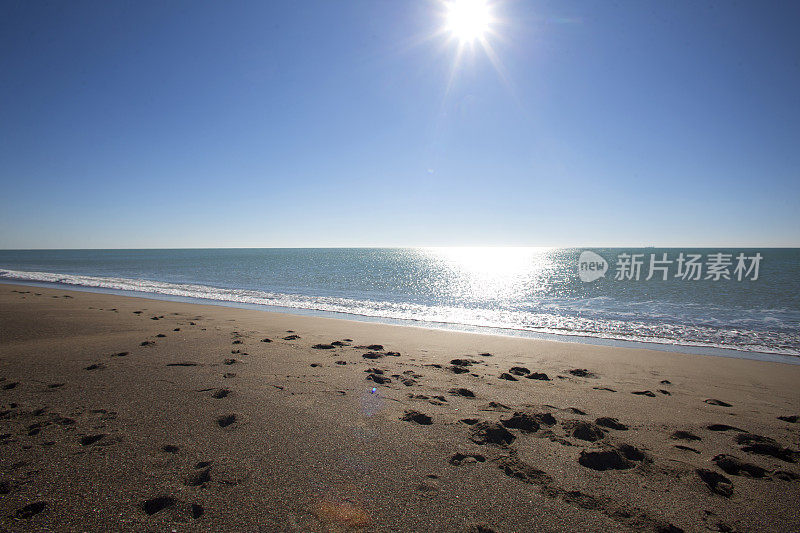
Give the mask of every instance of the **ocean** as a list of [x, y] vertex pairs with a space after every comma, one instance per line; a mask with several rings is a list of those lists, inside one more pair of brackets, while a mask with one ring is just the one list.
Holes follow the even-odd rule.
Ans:
[[794, 362], [800, 362], [800, 249], [522, 248], [296, 248], [284, 249], [33, 250], [0, 250], [0, 281], [65, 287], [328, 316], [591, 343], [626, 345]]

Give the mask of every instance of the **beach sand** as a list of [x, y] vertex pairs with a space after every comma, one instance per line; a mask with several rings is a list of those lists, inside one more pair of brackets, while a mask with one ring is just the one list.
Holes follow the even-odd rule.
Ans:
[[0, 284], [0, 531], [351, 531], [800, 531], [800, 422], [800, 366], [749, 360], [484, 335], [320, 318], [66, 290]]

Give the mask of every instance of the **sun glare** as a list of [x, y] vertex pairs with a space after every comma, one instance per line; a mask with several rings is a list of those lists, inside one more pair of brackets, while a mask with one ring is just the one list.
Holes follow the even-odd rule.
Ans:
[[452, 0], [446, 4], [447, 11], [446, 16], [446, 30], [453, 36], [463, 43], [469, 43], [483, 38], [489, 30], [492, 20], [491, 11], [486, 0]]

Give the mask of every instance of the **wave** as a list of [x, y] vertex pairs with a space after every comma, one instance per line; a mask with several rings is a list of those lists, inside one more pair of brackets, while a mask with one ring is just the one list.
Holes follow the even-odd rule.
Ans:
[[[756, 322], [752, 319], [740, 320], [738, 324], [712, 325], [708, 321], [688, 323], [675, 322], [678, 317], [670, 314], [671, 323], [659, 319], [668, 316], [660, 313], [615, 313], [616, 317], [627, 315], [624, 319], [603, 317], [591, 312], [589, 317], [562, 312], [576, 309], [570, 302], [560, 308], [552, 302], [535, 310], [470, 308], [447, 305], [428, 305], [404, 302], [278, 293], [259, 290], [223, 288], [195, 284], [175, 283], [150, 280], [40, 272], [30, 272], [0, 269], [0, 279], [38, 282], [197, 299], [305, 310], [393, 320], [522, 331], [545, 334], [564, 335], [671, 345], [703, 347], [796, 356], [800, 356], [800, 334], [793, 330], [743, 328]], [[762, 326], [773, 321], [774, 317], [766, 316], [761, 319]]]

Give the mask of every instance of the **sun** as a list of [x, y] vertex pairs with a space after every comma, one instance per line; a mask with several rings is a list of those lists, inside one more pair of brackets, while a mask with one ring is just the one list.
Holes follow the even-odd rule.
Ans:
[[462, 43], [469, 43], [483, 39], [489, 30], [493, 21], [490, 7], [486, 0], [452, 0], [446, 3], [446, 17], [445, 30]]

